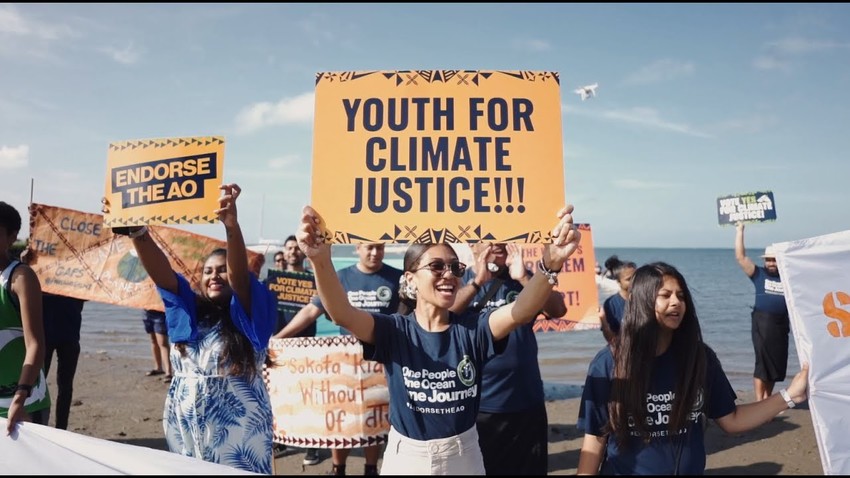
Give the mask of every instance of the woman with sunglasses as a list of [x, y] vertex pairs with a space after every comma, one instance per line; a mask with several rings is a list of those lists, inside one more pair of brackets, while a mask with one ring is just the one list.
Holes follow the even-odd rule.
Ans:
[[381, 474], [485, 474], [475, 423], [481, 395], [481, 371], [486, 360], [505, 349], [507, 337], [512, 330], [534, 319], [549, 296], [563, 263], [577, 248], [581, 234], [573, 225], [572, 206], [568, 205], [558, 212], [556, 225], [552, 231], [552, 243], [545, 248], [538, 270], [514, 302], [498, 308], [484, 310], [478, 315], [457, 316], [449, 311], [455, 300], [466, 266], [458, 261], [455, 251], [448, 244], [412, 244], [404, 257], [404, 274], [400, 288], [401, 300], [412, 312], [389, 315], [362, 311], [351, 306], [331, 261], [330, 245], [323, 241], [320, 216], [312, 207], [305, 207], [297, 235], [299, 246], [313, 264], [319, 296], [327, 311], [364, 344], [364, 358], [383, 363], [390, 395], [390, 432], [381, 470]]

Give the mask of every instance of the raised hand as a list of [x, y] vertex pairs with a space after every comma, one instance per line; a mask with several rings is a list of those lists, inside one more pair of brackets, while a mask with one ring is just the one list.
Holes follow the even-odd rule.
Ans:
[[560, 270], [567, 258], [577, 250], [579, 245], [581, 234], [573, 222], [573, 218], [572, 214], [574, 207], [569, 204], [556, 213], [559, 220], [557, 224], [552, 231], [552, 242], [544, 251], [544, 261], [546, 266], [551, 270]]
[[325, 242], [321, 226], [321, 218], [317, 212], [310, 206], [305, 206], [302, 211], [301, 221], [295, 235], [300, 249], [308, 258], [312, 259], [324, 254], [330, 254], [330, 245]]
[[507, 258], [505, 263], [509, 270], [510, 277], [515, 280], [519, 281], [526, 277], [528, 274], [522, 259], [522, 247], [515, 243], [506, 243]]
[[472, 248], [475, 261], [474, 269], [476, 274], [476, 282], [483, 285], [489, 281], [494, 277], [494, 273], [488, 268], [488, 264], [492, 261], [493, 257], [491, 250], [492, 244], [490, 243], [477, 243]]
[[219, 204], [220, 208], [214, 211], [220, 221], [227, 227], [234, 227], [238, 226], [236, 202], [237, 199], [241, 193], [241, 188], [236, 184], [223, 184], [219, 189], [223, 191], [223, 195], [219, 199]]

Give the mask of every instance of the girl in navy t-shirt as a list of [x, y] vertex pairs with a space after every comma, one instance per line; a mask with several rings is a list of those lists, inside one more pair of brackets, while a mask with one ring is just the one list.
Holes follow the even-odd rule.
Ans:
[[319, 214], [307, 205], [297, 235], [299, 245], [313, 264], [319, 296], [328, 313], [364, 344], [364, 357], [384, 364], [390, 395], [390, 432], [380, 474], [485, 474], [475, 423], [481, 394], [481, 371], [485, 361], [505, 346], [504, 339], [517, 327], [533, 320], [548, 298], [563, 263], [577, 248], [581, 234], [573, 224], [571, 205], [558, 212], [558, 220], [535, 274], [514, 302], [498, 308], [485, 311], [479, 316], [457, 316], [449, 311], [455, 300], [466, 266], [458, 261], [455, 251], [447, 244], [413, 244], [406, 251], [400, 289], [403, 302], [413, 309], [408, 315], [371, 313], [352, 307], [331, 263], [330, 244], [324, 244]]

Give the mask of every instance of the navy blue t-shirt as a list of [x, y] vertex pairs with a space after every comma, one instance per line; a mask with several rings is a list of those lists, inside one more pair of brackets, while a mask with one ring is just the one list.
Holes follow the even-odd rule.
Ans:
[[755, 295], [754, 310], [779, 315], [788, 316], [787, 307], [784, 296], [784, 288], [781, 279], [778, 275], [774, 276], [768, 274], [765, 268], [756, 265], [754, 275], [749, 279], [753, 282], [755, 289]]
[[[343, 288], [346, 292], [350, 304], [354, 307], [368, 312], [386, 314], [392, 314], [398, 312], [399, 302], [399, 281], [403, 273], [402, 271], [386, 264], [382, 265], [381, 269], [374, 273], [368, 274], [360, 271], [355, 264], [338, 271], [338, 276]], [[311, 303], [317, 306], [324, 314], [325, 310], [318, 295], [313, 297]], [[349, 331], [340, 326], [341, 335], [350, 335]]]
[[59, 344], [67, 342], [79, 342], [83, 309], [85, 301], [80, 299], [59, 295], [43, 293], [42, 297], [43, 311], [43, 317], [45, 340], [47, 344]]
[[615, 334], [619, 334], [624, 314], [626, 303], [626, 301], [619, 292], [606, 299], [603, 305], [606, 320], [611, 330]]
[[450, 314], [450, 326], [442, 332], [428, 332], [419, 325], [412, 313], [406, 316], [399, 314], [387, 315], [375, 313], [374, 345], [363, 343], [364, 358], [383, 363], [389, 392], [390, 424], [404, 436], [418, 440], [428, 440], [455, 436], [475, 426], [482, 389], [481, 371], [485, 362], [504, 347], [504, 339], [494, 344], [489, 324], [489, 310], [478, 315], [466, 314], [461, 316]]
[[[545, 402], [543, 384], [538, 362], [538, 347], [532, 321], [512, 331], [504, 351], [487, 362], [483, 370], [482, 379], [482, 394], [480, 411], [488, 413], [509, 413], [520, 412], [536, 408]], [[508, 277], [503, 279], [500, 287], [484, 305], [480, 303], [489, 292], [490, 288], [496, 285], [496, 280], [492, 280], [483, 285], [470, 302], [470, 309], [474, 311], [498, 307], [515, 301], [523, 287], [518, 281]], [[468, 268], [464, 276], [464, 285], [475, 278], [475, 272]]]
[[[714, 352], [706, 346], [706, 381], [694, 405], [686, 428], [682, 429], [680, 434], [670, 435], [667, 423], [675, 392], [679, 364], [674, 354], [669, 350], [653, 360], [650, 388], [646, 398], [647, 420], [651, 422], [647, 428], [651, 436], [649, 444], [645, 444], [640, 436], [631, 436], [628, 449], [621, 450], [612, 436], [607, 439], [607, 453], [600, 474], [607, 475], [674, 475], [676, 454], [682, 442], [678, 474], [687, 475], [704, 474], [706, 457], [702, 416], [713, 419], [722, 417], [734, 412], [736, 396]], [[613, 354], [607, 345], [591, 361], [583, 391], [578, 423], [578, 427], [588, 434], [596, 436], [604, 436], [603, 430], [609, 419], [608, 409], [614, 365]], [[706, 402], [704, 398], [705, 390], [710, 391]]]

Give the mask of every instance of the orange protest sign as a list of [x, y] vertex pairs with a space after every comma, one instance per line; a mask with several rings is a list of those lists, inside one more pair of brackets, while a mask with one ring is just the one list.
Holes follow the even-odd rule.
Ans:
[[[575, 224], [582, 234], [578, 249], [564, 264], [558, 275], [558, 284], [554, 287], [562, 296], [568, 312], [564, 317], [549, 319], [542, 315], [534, 322], [534, 330], [539, 332], [548, 331], [567, 331], [600, 328], [598, 313], [598, 290], [596, 286], [594, 268], [596, 264], [591, 225], [586, 223]], [[541, 257], [544, 245], [539, 244], [521, 244], [523, 260], [526, 269], [533, 272], [537, 270], [537, 262]], [[471, 265], [475, 264], [473, 253], [466, 244], [452, 245], [461, 262]]]
[[559, 75], [555, 72], [447, 70], [318, 73], [314, 124], [312, 204], [322, 217], [327, 239], [335, 243], [380, 242], [402, 243], [475, 242], [480, 240], [532, 243], [549, 241], [554, 214], [564, 203], [563, 156]]
[[220, 137], [188, 137], [125, 141], [110, 143], [108, 152], [106, 184], [104, 196], [108, 201], [104, 219], [105, 227], [112, 227], [151, 224], [207, 223], [216, 222], [217, 218], [213, 211], [218, 209], [219, 188], [222, 183], [224, 152], [224, 139]]
[[268, 352], [270, 359], [263, 371], [274, 416], [274, 437], [277, 442], [300, 447], [327, 448], [352, 448], [378, 444], [386, 441], [389, 430], [389, 394], [382, 365], [376, 362], [363, 359], [362, 346], [354, 336], [328, 336], [279, 339], [270, 339]]
[[[101, 215], [34, 203], [30, 209], [30, 248], [34, 253], [29, 263], [38, 277], [45, 292], [129, 307], [162, 310], [163, 305], [154, 285], [136, 255], [130, 239], [125, 236], [116, 236], [105, 226]], [[149, 232], [168, 258], [174, 270], [185, 276], [192, 286], [197, 288], [206, 256], [215, 249], [226, 247], [226, 242], [164, 226], [150, 226]], [[260, 254], [247, 250], [249, 261]]]

